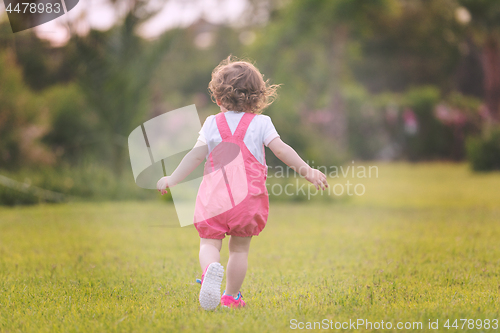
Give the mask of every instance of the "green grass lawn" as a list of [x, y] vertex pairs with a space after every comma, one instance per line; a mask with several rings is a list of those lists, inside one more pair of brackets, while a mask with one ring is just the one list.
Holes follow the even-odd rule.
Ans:
[[[291, 323], [331, 321], [340, 323], [362, 319], [374, 323], [422, 322], [422, 329], [403, 329], [399, 331], [428, 331], [428, 322], [439, 320], [439, 332], [462, 332], [463, 319], [475, 319], [474, 325], [490, 320], [488, 332], [497, 331], [493, 319], [500, 319], [500, 173], [472, 174], [464, 164], [392, 164], [372, 163], [379, 168], [378, 178], [350, 180], [365, 184], [365, 195], [306, 202], [272, 204], [268, 224], [262, 234], [252, 240], [248, 271], [242, 292], [248, 307], [242, 310], [206, 312], [199, 307], [197, 299], [199, 287], [194, 281], [201, 274], [198, 262], [198, 235], [193, 226], [180, 228], [172, 205], [159, 202], [77, 203], [8, 208], [0, 206], [0, 332], [52, 332], [195, 331], [270, 332], [291, 330]], [[447, 319], [457, 320], [458, 329], [443, 327]], [[222, 262], [227, 261], [227, 242], [223, 242]], [[330, 184], [345, 182], [345, 179], [330, 179]], [[351, 326], [339, 331], [353, 331]]]

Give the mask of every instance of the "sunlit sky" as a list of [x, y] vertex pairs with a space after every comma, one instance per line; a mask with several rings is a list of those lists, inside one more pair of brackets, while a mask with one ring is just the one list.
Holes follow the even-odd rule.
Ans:
[[[159, 13], [140, 27], [139, 32], [145, 38], [155, 38], [163, 32], [174, 27], [186, 27], [200, 18], [203, 18], [212, 23], [220, 23], [237, 24], [237, 20], [246, 9], [248, 4], [246, 0], [204, 0], [200, 1], [186, 0], [151, 0], [149, 6], [153, 9], [159, 9]], [[34, 28], [40, 38], [47, 39], [55, 46], [65, 44], [70, 36], [68, 22], [72, 22], [78, 33], [85, 34], [91, 27], [96, 29], [105, 30], [111, 27], [115, 21], [121, 17], [126, 8], [115, 9], [107, 0], [80, 0], [76, 7], [66, 14], [54, 20]], [[4, 17], [5, 8], [2, 0], [0, 4], [0, 16]]]

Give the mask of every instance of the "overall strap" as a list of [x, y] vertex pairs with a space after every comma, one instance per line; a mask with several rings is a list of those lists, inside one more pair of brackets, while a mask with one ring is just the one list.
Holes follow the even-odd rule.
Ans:
[[247, 130], [251, 122], [256, 115], [257, 114], [245, 112], [238, 124], [238, 125], [233, 136], [242, 140], [244, 139]]
[[216, 120], [217, 127], [222, 139], [222, 140], [226, 140], [228, 138], [232, 136], [232, 134], [223, 112], [220, 112], [215, 116]]

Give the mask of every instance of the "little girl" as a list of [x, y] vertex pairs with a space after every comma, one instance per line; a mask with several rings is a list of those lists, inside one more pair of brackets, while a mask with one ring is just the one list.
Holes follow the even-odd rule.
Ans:
[[[269, 205], [268, 193], [265, 184], [267, 173], [263, 146], [268, 146], [278, 158], [314, 185], [324, 190], [328, 186], [325, 174], [307, 165], [292, 148], [282, 141], [269, 117], [261, 114], [264, 108], [271, 104], [276, 94], [277, 85], [270, 85], [256, 67], [246, 61], [233, 61], [230, 56], [213, 70], [209, 90], [212, 98], [220, 108], [221, 112], [207, 118], [202, 128], [196, 145], [183, 159], [171, 176], [163, 177], [158, 181], [157, 186], [162, 195], [167, 193], [166, 187], [171, 187], [180, 182], [188, 175], [207, 157], [204, 176], [196, 199], [194, 222], [200, 237], [200, 247], [199, 258], [202, 271], [199, 301], [204, 310], [213, 310], [219, 305], [233, 308], [246, 306], [240, 291], [247, 269], [247, 260], [251, 239], [262, 231], [267, 221]], [[226, 235], [230, 235], [229, 244], [229, 256], [226, 275], [226, 288], [221, 298], [220, 291], [224, 270], [219, 262], [222, 242]]]

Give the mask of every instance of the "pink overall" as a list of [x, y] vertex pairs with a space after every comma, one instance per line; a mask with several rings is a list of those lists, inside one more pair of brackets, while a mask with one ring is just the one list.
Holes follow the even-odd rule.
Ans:
[[197, 195], [194, 219], [195, 226], [201, 238], [218, 239], [223, 239], [226, 234], [241, 237], [247, 237], [257, 235], [262, 231], [266, 224], [269, 210], [269, 198], [265, 183], [267, 176], [267, 167], [259, 162], [248, 149], [243, 140], [249, 125], [256, 114], [245, 113], [242, 117], [233, 136], [226, 120], [224, 113], [218, 113], [216, 117], [217, 127], [223, 141], [217, 145], [210, 154], [205, 166], [204, 176]]

